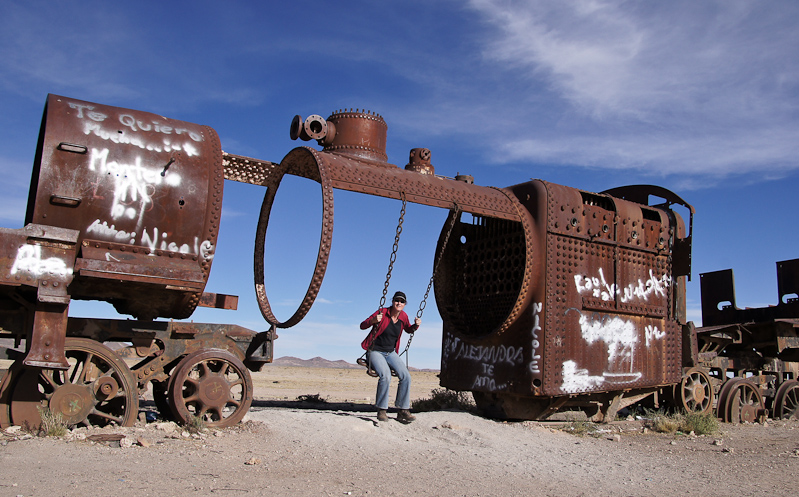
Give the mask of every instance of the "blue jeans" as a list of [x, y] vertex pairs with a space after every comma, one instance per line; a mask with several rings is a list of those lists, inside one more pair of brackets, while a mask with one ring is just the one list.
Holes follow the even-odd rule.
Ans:
[[378, 373], [379, 377], [376, 394], [376, 400], [375, 404], [378, 409], [388, 409], [389, 399], [389, 393], [391, 378], [391, 370], [395, 371], [399, 381], [395, 403], [395, 406], [400, 409], [410, 409], [410, 393], [411, 377], [409, 372], [405, 365], [395, 351], [387, 352], [370, 351], [367, 356], [372, 368]]

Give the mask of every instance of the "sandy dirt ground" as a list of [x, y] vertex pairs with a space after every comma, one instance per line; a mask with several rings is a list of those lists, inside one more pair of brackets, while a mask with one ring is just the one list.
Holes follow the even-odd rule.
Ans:
[[[532, 495], [537, 496], [796, 496], [799, 490], [799, 421], [770, 421], [763, 425], [722, 425], [722, 432], [713, 436], [667, 435], [643, 431], [641, 421], [622, 421], [603, 426], [597, 436], [577, 436], [561, 430], [574, 424], [559, 422], [496, 422], [462, 411], [417, 412], [418, 420], [406, 426], [394, 420], [378, 423], [369, 403], [373, 400], [375, 381], [360, 370], [269, 367], [254, 377], [256, 402], [244, 422], [233, 428], [191, 436], [172, 423], [153, 422], [130, 428], [75, 429], [65, 438], [38, 438], [16, 431], [0, 433], [0, 496], [144, 496], [148, 495], [403, 496], [409, 495], [474, 496]], [[434, 373], [414, 373], [413, 398], [425, 398], [438, 383]], [[102, 433], [125, 437], [118, 441], [91, 441], [89, 437]], [[296, 397], [309, 395], [328, 400], [324, 403], [299, 402]]]

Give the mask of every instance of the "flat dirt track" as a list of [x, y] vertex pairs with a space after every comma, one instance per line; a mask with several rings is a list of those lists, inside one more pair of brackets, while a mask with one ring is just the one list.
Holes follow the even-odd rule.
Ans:
[[[555, 496], [795, 496], [799, 487], [799, 421], [770, 421], [765, 425], [722, 425], [722, 432], [714, 436], [643, 434], [641, 421], [624, 421], [602, 426], [603, 433], [580, 437], [562, 431], [564, 422], [496, 422], [462, 411], [421, 412], [415, 422], [406, 426], [393, 420], [379, 424], [369, 403], [374, 397], [375, 381], [361, 369], [293, 368], [270, 365], [254, 377], [256, 400], [245, 422], [231, 429], [191, 437], [171, 423], [150, 423], [131, 428], [77, 429], [64, 439], [27, 437], [20, 432], [0, 435], [0, 496], [276, 495], [363, 496], [403, 495], [478, 496], [530, 495]], [[438, 384], [434, 373], [414, 372], [413, 398], [427, 397]], [[124, 435], [123, 442], [90, 442], [85, 437], [100, 433]], [[297, 396], [318, 396], [326, 403], [300, 402]]]

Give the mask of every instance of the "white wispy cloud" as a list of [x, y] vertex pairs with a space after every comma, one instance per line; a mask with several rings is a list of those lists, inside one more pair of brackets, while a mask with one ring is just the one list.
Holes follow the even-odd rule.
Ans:
[[[524, 78], [532, 88], [545, 88], [556, 102], [547, 109], [527, 107], [539, 124], [532, 124], [537, 139], [492, 137], [501, 161], [529, 160], [607, 167], [644, 168], [669, 166], [674, 173], [729, 174], [796, 168], [799, 95], [799, 60], [793, 55], [799, 47], [799, 33], [794, 29], [799, 16], [798, 4], [779, 1], [767, 8], [755, 2], [704, 2], [546, 1], [526, 2], [475, 0], [469, 3], [489, 28], [484, 37], [484, 57], [501, 71]], [[516, 111], [525, 111], [525, 103], [519, 100]]]

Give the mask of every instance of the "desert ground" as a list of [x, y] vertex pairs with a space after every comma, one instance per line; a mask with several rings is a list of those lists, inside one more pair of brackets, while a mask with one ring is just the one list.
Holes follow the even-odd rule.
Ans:
[[[642, 420], [632, 419], [604, 425], [596, 434], [579, 436], [564, 430], [575, 426], [574, 422], [496, 422], [462, 411], [419, 412], [416, 421], [406, 426], [394, 420], [378, 424], [372, 406], [375, 383], [363, 370], [270, 366], [254, 376], [256, 399], [244, 422], [232, 428], [192, 435], [172, 423], [152, 422], [129, 428], [76, 429], [63, 438], [40, 438], [13, 429], [0, 433], [0, 496], [145, 496], [149, 495], [400, 496], [411, 495], [466, 496], [532, 495], [537, 496], [795, 496], [799, 487], [799, 421], [770, 421], [764, 424], [723, 425], [717, 435], [661, 434], [645, 430]], [[435, 372], [413, 372], [412, 399], [426, 398], [438, 384]], [[299, 401], [310, 396], [326, 402]], [[143, 410], [153, 409], [151, 402], [143, 402]]]

